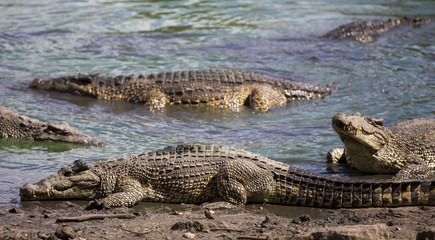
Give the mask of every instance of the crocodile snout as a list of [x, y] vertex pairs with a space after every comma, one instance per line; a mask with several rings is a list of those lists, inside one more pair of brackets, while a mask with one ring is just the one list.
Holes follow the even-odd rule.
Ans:
[[31, 88], [35, 88], [36, 89], [40, 88], [41, 84], [42, 86], [44, 82], [41, 78], [37, 78], [33, 80], [29, 87]]
[[332, 127], [335, 129], [345, 130], [346, 126], [347, 126], [351, 123], [350, 122], [347, 118], [347, 116], [343, 113], [337, 113], [332, 119]]
[[333, 125], [338, 128], [343, 129], [345, 128], [346, 124], [345, 125], [342, 121], [336, 120], [334, 122], [333, 120]]
[[28, 184], [23, 185], [20, 189], [20, 196], [22, 200], [31, 200], [36, 199], [37, 195], [37, 188], [35, 185], [27, 183]]

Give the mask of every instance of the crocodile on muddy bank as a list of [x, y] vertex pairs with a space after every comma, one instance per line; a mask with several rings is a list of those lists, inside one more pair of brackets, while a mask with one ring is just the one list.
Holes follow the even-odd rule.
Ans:
[[192, 203], [197, 204], [210, 201], [223, 200], [232, 204], [241, 205], [248, 203], [263, 203], [321, 207], [333, 208], [348, 207], [391, 207], [411, 205], [435, 205], [435, 181], [425, 180], [357, 180], [331, 177], [313, 173], [245, 151], [219, 146], [182, 145], [175, 147], [168, 147], [159, 150], [121, 158], [87, 164], [81, 160], [77, 160], [72, 164], [59, 170], [59, 172], [45, 178], [35, 184], [27, 184], [21, 187], [20, 194], [22, 200], [86, 199], [91, 200], [90, 208], [107, 208], [123, 206], [132, 206], [140, 201], [151, 201], [173, 203]]
[[418, 18], [405, 17], [398, 19], [377, 20], [363, 21], [358, 21], [339, 26], [339, 27], [323, 35], [325, 37], [331, 39], [338, 39], [353, 38], [358, 41], [366, 43], [373, 41], [374, 37], [392, 29], [399, 26], [408, 25], [417, 26], [429, 23], [433, 21], [433, 19], [425, 18]]
[[31, 88], [49, 91], [66, 92], [76, 95], [88, 96], [106, 100], [121, 100], [134, 103], [142, 103], [154, 110], [162, 108], [167, 104], [184, 104], [213, 106], [238, 110], [241, 105], [248, 105], [258, 111], [266, 111], [273, 107], [280, 107], [293, 100], [300, 99], [309, 99], [320, 98], [332, 92], [330, 88], [295, 82], [289, 80], [277, 79], [250, 72], [234, 70], [199, 70], [195, 71], [171, 72], [156, 74], [152, 74], [147, 76], [139, 75], [108, 77], [97, 75], [79, 75], [55, 78], [50, 80], [35, 79], [31, 84]]
[[0, 137], [5, 138], [10, 137], [33, 141], [35, 140], [44, 141], [56, 141], [92, 145], [103, 146], [104, 144], [98, 142], [93, 138], [81, 132], [76, 128], [72, 127], [66, 122], [63, 121], [59, 124], [55, 124], [43, 122], [36, 119], [29, 118], [29, 117], [20, 115], [4, 107], [0, 106]]
[[338, 113], [332, 119], [332, 127], [337, 133], [344, 144], [344, 148], [339, 148], [333, 149], [329, 152], [327, 157], [330, 162], [347, 162], [351, 166], [363, 172], [378, 173], [390, 173], [397, 174], [393, 177], [397, 179], [414, 178], [421, 178], [421, 179], [434, 177], [433, 170], [435, 170], [435, 119], [427, 118], [414, 119], [398, 123], [390, 127], [383, 127], [384, 120], [363, 116], [358, 112], [349, 117], [342, 113]]

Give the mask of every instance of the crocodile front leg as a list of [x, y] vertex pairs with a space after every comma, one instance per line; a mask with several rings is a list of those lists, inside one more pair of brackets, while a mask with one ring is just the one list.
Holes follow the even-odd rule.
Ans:
[[111, 194], [104, 198], [91, 201], [91, 202], [88, 208], [93, 209], [91, 208], [101, 209], [105, 208], [107, 209], [113, 207], [120, 207], [124, 206], [127, 207], [131, 207], [143, 199], [144, 195], [143, 189], [139, 181], [130, 179], [126, 179], [121, 182], [116, 189], [116, 192]]
[[344, 164], [346, 163], [346, 159], [345, 152], [344, 148], [333, 148], [328, 152], [326, 157], [328, 162], [331, 163], [335, 163], [333, 164], [340, 163]]
[[263, 87], [258, 87], [253, 89], [249, 97], [249, 106], [257, 111], [264, 112], [268, 111], [271, 107], [279, 107], [285, 105], [287, 101], [285, 95], [277, 91], [271, 87], [269, 86], [261, 86]]

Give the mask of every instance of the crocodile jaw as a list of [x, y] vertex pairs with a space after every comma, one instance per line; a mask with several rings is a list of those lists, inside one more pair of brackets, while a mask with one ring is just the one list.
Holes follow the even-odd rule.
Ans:
[[71, 77], [62, 77], [56, 78], [49, 80], [44, 80], [40, 78], [34, 79], [30, 85], [30, 89], [31, 88], [48, 91], [66, 92], [71, 93], [75, 95], [90, 96], [94, 95], [93, 91], [93, 87], [92, 80], [89, 76], [85, 75], [79, 75], [81, 74]]
[[61, 173], [56, 173], [34, 184], [26, 184], [20, 188], [20, 196], [23, 201], [40, 200], [70, 199], [89, 199], [95, 197], [96, 188], [100, 182], [100, 178], [94, 173], [89, 170], [87, 170], [71, 176], [66, 176]]
[[104, 146], [104, 143], [97, 142], [94, 138], [84, 134], [76, 128], [72, 127], [66, 122], [62, 121], [61, 123], [56, 125], [50, 123], [42, 128], [40, 134], [34, 136], [34, 140], [51, 141], [60, 141], [72, 143], [92, 145], [100, 146]]

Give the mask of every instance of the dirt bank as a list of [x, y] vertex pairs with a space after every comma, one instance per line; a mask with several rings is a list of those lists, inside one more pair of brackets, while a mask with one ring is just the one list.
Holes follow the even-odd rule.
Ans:
[[252, 239], [256, 240], [267, 239], [435, 239], [435, 207], [368, 208], [364, 209], [317, 209], [302, 207], [259, 205], [249, 205], [243, 208], [231, 209], [218, 209], [210, 210], [211, 205], [198, 206], [194, 205], [161, 204], [153, 203], [141, 203], [133, 208], [123, 208], [95, 211], [85, 211], [86, 202], [80, 201], [69, 202], [55, 201], [51, 202], [35, 202], [23, 203], [17, 206], [5, 206], [0, 208], [0, 239], [142, 239]]

